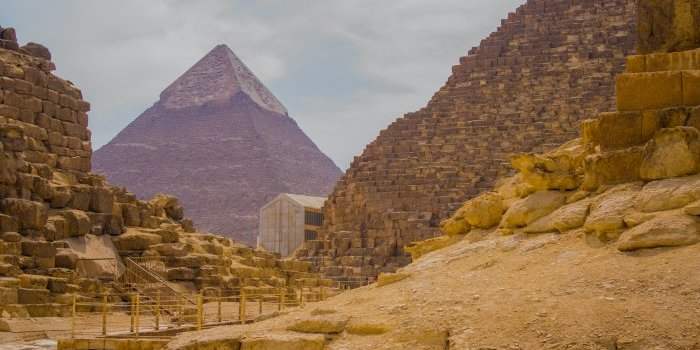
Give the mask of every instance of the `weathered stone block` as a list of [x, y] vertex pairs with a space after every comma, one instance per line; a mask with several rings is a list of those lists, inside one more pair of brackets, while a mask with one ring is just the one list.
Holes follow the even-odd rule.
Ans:
[[600, 142], [601, 150], [605, 151], [643, 144], [646, 140], [642, 138], [643, 122], [642, 112], [634, 112], [615, 112], [603, 113], [599, 114]]
[[22, 254], [26, 256], [40, 257], [44, 258], [49, 257], [54, 257], [56, 254], [56, 249], [54, 245], [50, 242], [34, 241], [22, 241], [21, 244], [22, 250]]
[[640, 53], [681, 51], [700, 47], [700, 10], [700, 4], [694, 0], [639, 0], [638, 5], [638, 24], [637, 29], [638, 35], [637, 46]]
[[642, 55], [631, 55], [626, 57], [626, 66], [625, 73], [641, 73], [647, 71], [646, 62], [646, 56]]
[[682, 127], [666, 129], [660, 130], [649, 143], [645, 146], [642, 161], [640, 165], [640, 177], [645, 180], [654, 180], [672, 177], [683, 176], [696, 173], [700, 170], [700, 133], [696, 128]]
[[683, 75], [681, 71], [669, 72], [630, 73], [617, 75], [616, 82], [617, 108], [621, 111], [634, 111], [650, 109], [659, 109], [683, 105]]
[[665, 247], [689, 245], [700, 242], [699, 227], [697, 220], [689, 216], [683, 215], [674, 215], [670, 216], [664, 216], [650, 220], [623, 233], [620, 238], [617, 246], [620, 251], [627, 251], [649, 248]]
[[515, 228], [524, 227], [530, 224], [536, 220], [554, 211], [566, 203], [566, 194], [558, 191], [539, 191], [527, 197], [517, 201], [510, 206], [503, 216], [500, 226], [506, 228]]
[[97, 187], [92, 190], [90, 204], [90, 210], [99, 213], [111, 213], [113, 208], [114, 200], [114, 196], [111, 190], [105, 187]]
[[8, 215], [2, 214], [0, 214], [0, 232], [14, 232], [18, 231], [19, 227], [19, 226], [15, 218]]
[[45, 304], [49, 303], [49, 291], [45, 289], [36, 289], [18, 288], [18, 300], [19, 304]]
[[597, 154], [586, 157], [584, 163], [584, 180], [582, 184], [582, 189], [587, 190], [597, 189], [601, 185], [638, 181], [640, 178], [639, 171], [643, 156], [643, 147], [631, 147], [625, 149]]
[[56, 267], [61, 268], [65, 268], [73, 270], [76, 268], [77, 263], [79, 259], [78, 255], [69, 249], [59, 249], [55, 257], [55, 263]]
[[700, 70], [688, 70], [683, 72], [683, 102], [685, 106], [696, 106], [700, 105]]
[[90, 233], [91, 228], [91, 224], [89, 216], [85, 212], [78, 210], [63, 210], [55, 212], [64, 218], [66, 225], [67, 233], [69, 237], [83, 236]]
[[21, 274], [23, 275], [18, 276], [19, 280], [19, 285], [21, 288], [32, 289], [46, 289], [47, 287], [49, 278], [47, 276], [39, 275], [25, 274]]
[[47, 217], [47, 209], [43, 204], [27, 200], [14, 198], [7, 198], [0, 201], [0, 208], [6, 213], [15, 218], [22, 229], [42, 229], [46, 223]]
[[189, 268], [185, 267], [178, 267], [172, 268], [167, 270], [167, 276], [168, 280], [175, 281], [191, 281], [195, 279], [195, 274], [193, 270]]

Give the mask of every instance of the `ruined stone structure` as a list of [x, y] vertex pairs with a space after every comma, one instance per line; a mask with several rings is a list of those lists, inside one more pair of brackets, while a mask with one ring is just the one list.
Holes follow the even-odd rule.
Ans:
[[163, 91], [158, 102], [142, 114], [106, 145], [95, 152], [95, 170], [106, 175], [111, 182], [127, 187], [141, 198], [148, 198], [159, 192], [174, 194], [181, 199], [199, 229], [224, 234], [253, 246], [257, 235], [258, 209], [280, 193], [295, 193], [318, 196], [326, 196], [341, 173], [329, 158], [323, 154], [288, 115], [285, 108], [228, 47], [220, 44]]
[[546, 150], [577, 136], [580, 121], [612, 108], [614, 104], [614, 76], [623, 70], [624, 57], [634, 51], [636, 7], [634, 0], [530, 0], [503, 20], [499, 29], [484, 40], [455, 66], [447, 82], [434, 96], [425, 108], [398, 119], [380, 134], [355, 160], [335, 188], [324, 208], [325, 223], [323, 240], [310, 244], [301, 254], [319, 262], [327, 276], [365, 278], [406, 264], [410, 259], [403, 251], [403, 245], [435, 235], [439, 222], [465, 200], [492, 186], [497, 178], [508, 173], [508, 156], [517, 152]]
[[[168, 195], [158, 195], [149, 201], [140, 201], [131, 193], [108, 184], [102, 176], [91, 173], [91, 145], [87, 114], [91, 105], [83, 100], [81, 91], [70, 82], [52, 74], [54, 67], [47, 49], [37, 44], [29, 44], [20, 48], [13, 29], [0, 29], [0, 316], [51, 316], [67, 314], [73, 294], [93, 295], [119, 288], [117, 284], [105, 283], [99, 279], [104, 273], [113, 278], [119, 277], [123, 259], [127, 257], [152, 257], [162, 263], [163, 277], [177, 283], [184, 282], [201, 290], [208, 287], [235, 288], [246, 286], [257, 288], [273, 288], [298, 283], [320, 283], [307, 273], [309, 264], [281, 260], [274, 254], [254, 250], [222, 237], [194, 231], [192, 221], [184, 217], [183, 209], [176, 198]], [[111, 261], [111, 266], [96, 262], [94, 258]]]

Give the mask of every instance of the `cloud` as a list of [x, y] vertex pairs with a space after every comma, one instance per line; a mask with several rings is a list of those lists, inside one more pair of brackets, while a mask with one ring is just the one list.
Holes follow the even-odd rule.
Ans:
[[451, 66], [473, 46], [495, 29], [508, 12], [513, 10], [524, 0], [403, 0], [387, 1], [365, 0], [198, 0], [132, 0], [110, 1], [78, 0], [47, 1], [41, 0], [7, 0], [0, 15], [0, 25], [17, 27], [20, 41], [37, 41], [51, 48], [60, 75], [77, 83], [93, 106], [90, 119], [95, 149], [104, 144], [157, 99], [161, 91], [218, 43], [227, 43], [288, 108], [290, 114], [325, 153], [343, 168], [394, 119], [423, 106], [449, 75]]

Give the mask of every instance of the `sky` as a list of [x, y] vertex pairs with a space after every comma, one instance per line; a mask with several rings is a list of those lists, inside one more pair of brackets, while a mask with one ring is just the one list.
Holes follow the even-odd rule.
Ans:
[[94, 150], [102, 146], [158, 99], [159, 93], [217, 44], [227, 44], [288, 109], [290, 115], [316, 144], [343, 169], [385, 128], [395, 119], [421, 108], [449, 77], [452, 66], [474, 46], [499, 26], [500, 20], [516, 9], [525, 0], [162, 0], [3, 0], [0, 27], [16, 27], [20, 43], [37, 42], [49, 47], [58, 68], [56, 74], [77, 84], [92, 107], [90, 118]]

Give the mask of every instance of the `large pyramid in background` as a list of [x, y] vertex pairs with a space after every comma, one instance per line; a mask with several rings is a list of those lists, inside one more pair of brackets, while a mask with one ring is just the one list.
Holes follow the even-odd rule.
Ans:
[[112, 183], [125, 186], [144, 199], [160, 192], [174, 194], [182, 200], [189, 216], [193, 218], [199, 229], [225, 234], [248, 243], [254, 243], [258, 221], [258, 209], [268, 200], [280, 193], [287, 192], [315, 195], [327, 195], [341, 173], [335, 164], [319, 150], [288, 115], [286, 109], [227, 46], [220, 44], [162, 92], [158, 101], [123, 130], [110, 142], [94, 153], [93, 164], [95, 171], [105, 174]]

